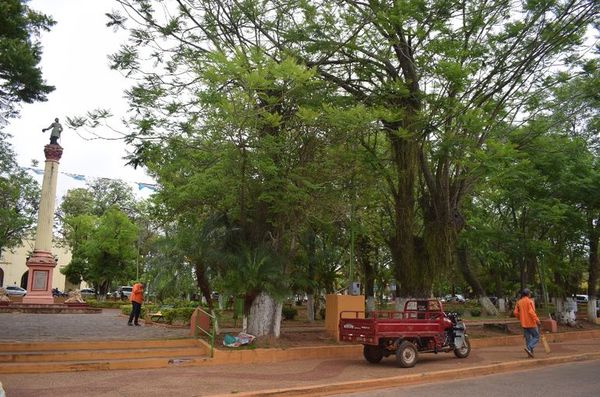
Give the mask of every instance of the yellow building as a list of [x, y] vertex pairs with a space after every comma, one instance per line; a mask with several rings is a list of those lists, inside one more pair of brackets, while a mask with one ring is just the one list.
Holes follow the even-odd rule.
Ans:
[[[28, 267], [26, 266], [27, 258], [33, 253], [35, 240], [24, 240], [22, 245], [12, 250], [5, 250], [0, 257], [0, 286], [16, 285], [23, 288], [27, 288]], [[54, 269], [52, 283], [53, 288], [57, 288], [62, 291], [74, 290], [80, 287], [69, 283], [60, 271], [63, 268], [71, 261], [71, 253], [68, 247], [60, 247], [53, 244], [52, 252], [57, 261], [57, 265]]]

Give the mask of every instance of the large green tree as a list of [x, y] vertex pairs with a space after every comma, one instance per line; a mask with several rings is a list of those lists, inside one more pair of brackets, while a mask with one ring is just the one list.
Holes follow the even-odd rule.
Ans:
[[573, 169], [573, 177], [566, 180], [563, 198], [580, 211], [586, 225], [583, 233], [586, 237], [588, 249], [588, 266], [587, 293], [590, 298], [588, 305], [588, 318], [596, 318], [595, 300], [598, 296], [598, 290], [600, 278], [600, 261], [599, 256], [600, 236], [600, 195], [598, 190], [600, 185], [598, 135], [600, 131], [600, 98], [598, 94], [600, 87], [600, 49], [596, 48], [592, 56], [575, 61], [568, 72], [558, 74], [555, 87], [548, 94], [549, 99], [545, 103], [553, 127], [572, 137], [577, 137], [585, 142], [587, 157], [587, 161], [580, 166]]
[[[147, 141], [169, 125], [179, 129], [189, 128], [208, 115], [198, 105], [198, 74], [203, 68], [195, 59], [202, 59], [216, 51], [227, 55], [260, 51], [262, 56], [282, 65], [290, 59], [312, 70], [323, 80], [335, 88], [332, 92], [346, 102], [334, 102], [336, 110], [364, 109], [366, 135], [362, 145], [374, 155], [370, 164], [386, 186], [386, 213], [390, 215], [385, 239], [392, 254], [398, 296], [430, 295], [433, 278], [452, 263], [457, 235], [464, 226], [463, 201], [480, 175], [472, 156], [479, 150], [485, 150], [488, 138], [505, 131], [524, 103], [544, 82], [544, 76], [555, 61], [577, 49], [588, 26], [598, 16], [598, 3], [587, 0], [518, 3], [506, 1], [322, 1], [177, 1], [172, 9], [155, 8], [152, 3], [121, 0], [125, 14], [113, 13], [110, 24], [126, 26], [131, 21], [131, 40], [114, 59], [115, 66], [130, 73], [144, 71], [144, 81], [132, 91], [132, 106], [141, 116], [134, 121], [138, 131], [131, 137]], [[149, 71], [140, 60], [142, 56], [152, 58], [160, 67]], [[383, 148], [375, 151], [370, 136], [374, 128], [385, 141], [375, 140]], [[162, 51], [155, 51], [151, 43], [160, 43]]]
[[28, 235], [36, 221], [40, 190], [38, 183], [25, 170], [18, 166], [15, 160], [16, 156], [8, 141], [9, 136], [0, 130], [0, 256], [4, 250], [13, 248], [21, 243]]
[[54, 90], [54, 87], [46, 84], [43, 78], [39, 63], [41, 59], [42, 49], [37, 37], [41, 31], [48, 31], [55, 23], [50, 17], [30, 9], [26, 4], [27, 0], [3, 0], [0, 4], [0, 123], [5, 122], [7, 118], [13, 117], [18, 113], [16, 105], [21, 102], [30, 103], [46, 100], [46, 95]]
[[[121, 180], [100, 179], [90, 183], [87, 188], [72, 189], [67, 192], [57, 212], [58, 218], [65, 243], [69, 245], [73, 253], [72, 260], [63, 272], [73, 284], [85, 281], [96, 286], [101, 294], [106, 294], [114, 281], [124, 284], [137, 277], [139, 268], [138, 252], [142, 237], [137, 235], [138, 229], [134, 221], [138, 209], [131, 188]], [[149, 238], [144, 234], [144, 239]]]
[[70, 221], [72, 232], [70, 237], [79, 240], [72, 252], [72, 260], [61, 272], [67, 276], [71, 282], [78, 283], [83, 280], [95, 286], [100, 294], [105, 295], [108, 291], [113, 281], [133, 280], [135, 273], [135, 263], [137, 256], [136, 242], [137, 238], [137, 228], [133, 222], [129, 220], [126, 214], [114, 207], [107, 210], [102, 216], [98, 217], [91, 215], [81, 215], [74, 217]]
[[[177, 218], [181, 227], [195, 225], [196, 233], [188, 244], [187, 258], [195, 264], [197, 275], [206, 273], [209, 262], [202, 252], [209, 248], [203, 226], [208, 220], [219, 216], [226, 220], [232, 243], [223, 247], [231, 260], [220, 262], [221, 273], [226, 280], [235, 280], [234, 274], [244, 268], [254, 269], [252, 284], [244, 284], [250, 289], [236, 291], [245, 297], [247, 314], [254, 309], [250, 332], [260, 335], [264, 332], [278, 334], [278, 320], [268, 326], [258, 325], [273, 321], [277, 316], [261, 316], [261, 307], [250, 309], [256, 300], [271, 308], [282, 307], [268, 299], [284, 296], [284, 291], [275, 289], [287, 288], [284, 283], [272, 284], [269, 279], [285, 280], [298, 247], [298, 238], [309, 216], [318, 212], [315, 208], [319, 199], [325, 196], [323, 183], [331, 174], [322, 161], [327, 145], [321, 144], [324, 139], [314, 121], [318, 115], [312, 108], [320, 86], [311, 82], [315, 74], [290, 59], [280, 63], [274, 62], [260, 51], [249, 50], [244, 53], [225, 54], [217, 52], [204, 58], [201, 76], [204, 84], [200, 105], [210, 112], [203, 124], [197, 124], [190, 131], [172, 130], [168, 140], [154, 145], [146, 142], [138, 153], [163, 186], [159, 196]], [[149, 92], [141, 90], [131, 97], [135, 100]], [[256, 252], [262, 252], [260, 260], [254, 261]], [[202, 287], [203, 279], [197, 278]]]

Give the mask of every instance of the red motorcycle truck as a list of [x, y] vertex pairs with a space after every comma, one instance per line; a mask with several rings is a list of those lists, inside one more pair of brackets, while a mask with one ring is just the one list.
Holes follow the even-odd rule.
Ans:
[[407, 300], [404, 307], [404, 311], [344, 311], [340, 313], [339, 328], [340, 340], [364, 344], [363, 353], [365, 359], [371, 363], [378, 363], [385, 357], [395, 355], [398, 365], [405, 368], [413, 367], [417, 363], [419, 353], [453, 352], [457, 358], [467, 358], [471, 349], [465, 325], [456, 313], [447, 313], [443, 311], [442, 303], [435, 299], [419, 300]]

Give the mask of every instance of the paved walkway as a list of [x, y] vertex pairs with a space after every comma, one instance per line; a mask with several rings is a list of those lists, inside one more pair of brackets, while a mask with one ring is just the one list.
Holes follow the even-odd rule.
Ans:
[[90, 314], [43, 314], [21, 313], [0, 313], [0, 342], [62, 341], [79, 340], [115, 340], [178, 338], [189, 336], [189, 328], [175, 328], [157, 325], [150, 327], [146, 326], [136, 327], [127, 325], [128, 318], [122, 315], [119, 309], [103, 309], [102, 313]]
[[[471, 355], [465, 359], [456, 359], [453, 354], [421, 354], [416, 367], [408, 369], [397, 368], [394, 358], [387, 358], [378, 364], [368, 364], [359, 353], [356, 357], [299, 360], [275, 363], [244, 365], [239, 364], [211, 365], [196, 367], [176, 367], [148, 370], [112, 371], [93, 371], [76, 373], [26, 374], [0, 375], [7, 397], [36, 397], [51, 396], [72, 397], [84, 395], [94, 397], [129, 396], [133, 397], [234, 395], [245, 396], [343, 395], [355, 391], [413, 383], [455, 379], [580, 360], [600, 360], [600, 339], [578, 339], [574, 333], [562, 342], [551, 343], [552, 352], [547, 356], [539, 346], [534, 359], [529, 359], [523, 350], [521, 338], [510, 339], [509, 345], [473, 349]], [[125, 318], [114, 311], [107, 311], [101, 315], [76, 315], [75, 322], [65, 315], [0, 314], [0, 341], [14, 340], [61, 340], [104, 339], [109, 336], [115, 339], [169, 337], [183, 336], [187, 330], [158, 327], [127, 327]], [[60, 330], [61, 339], [56, 339], [49, 330]], [[27, 324], [33, 329], [15, 330]]]
[[596, 339], [565, 342], [551, 344], [553, 352], [548, 356], [539, 351], [537, 359], [528, 359], [521, 346], [495, 347], [475, 349], [467, 359], [457, 359], [451, 354], [422, 354], [415, 368], [405, 369], [398, 368], [390, 357], [379, 364], [369, 364], [361, 357], [349, 359], [317, 359], [267, 364], [206, 366], [202, 367], [178, 367], [152, 370], [102, 371], [71, 373], [0, 375], [8, 397], [34, 397], [47, 396], [78, 397], [82, 395], [93, 397], [129, 396], [134, 397], [236, 395], [240, 396], [318, 395], [345, 394], [353, 391], [368, 390], [374, 387], [391, 387], [410, 383], [440, 381], [535, 367], [545, 364], [554, 364], [585, 359], [600, 360], [600, 341]]

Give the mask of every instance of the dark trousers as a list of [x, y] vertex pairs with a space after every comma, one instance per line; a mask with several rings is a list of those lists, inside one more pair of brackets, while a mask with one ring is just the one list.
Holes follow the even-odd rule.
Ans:
[[50, 139], [50, 144], [58, 144], [58, 137], [56, 136], [51, 136]]
[[140, 318], [141, 308], [141, 303], [136, 302], [132, 300], [132, 310], [129, 317], [129, 323], [132, 323], [133, 320], [135, 324], [138, 324], [139, 316]]

